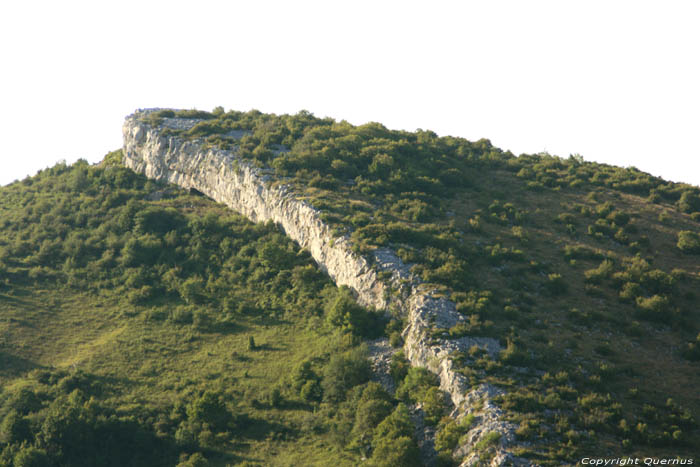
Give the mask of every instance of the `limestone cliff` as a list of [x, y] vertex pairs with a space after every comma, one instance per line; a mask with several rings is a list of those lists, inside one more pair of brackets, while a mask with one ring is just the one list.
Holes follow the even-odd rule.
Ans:
[[[435, 330], [447, 329], [464, 318], [451, 301], [433, 296], [390, 249], [376, 250], [371, 262], [352, 251], [349, 237], [333, 237], [331, 228], [322, 221], [320, 212], [309, 204], [297, 198], [290, 188], [266, 172], [236, 157], [236, 152], [205, 147], [200, 141], [186, 141], [176, 137], [163, 135], [162, 128], [152, 127], [141, 119], [149, 111], [142, 111], [127, 117], [123, 127], [125, 165], [152, 178], [195, 189], [257, 222], [272, 221], [280, 225], [286, 233], [302, 247], [308, 250], [316, 261], [338, 285], [346, 285], [355, 291], [359, 302], [366, 306], [387, 310], [391, 307], [406, 316], [408, 324], [404, 332], [405, 352], [412, 365], [425, 367], [439, 376], [442, 389], [448, 393], [454, 406], [452, 416], [459, 418], [471, 412], [477, 415], [477, 422], [467, 435], [465, 444], [456, 450], [456, 454], [466, 458], [463, 466], [479, 463], [478, 455], [470, 454], [471, 449], [487, 432], [501, 432], [501, 449], [490, 465], [511, 465], [521, 463], [506, 450], [514, 439], [514, 426], [502, 420], [501, 412], [490, 400], [499, 390], [485, 385], [470, 389], [465, 377], [456, 371], [450, 355], [454, 351], [467, 349], [476, 343], [493, 354], [501, 350], [497, 340], [486, 338], [465, 338], [453, 340], [437, 338]], [[164, 119], [163, 127], [188, 128], [198, 122], [193, 119]], [[385, 282], [379, 279], [378, 272], [390, 272], [391, 278]]]

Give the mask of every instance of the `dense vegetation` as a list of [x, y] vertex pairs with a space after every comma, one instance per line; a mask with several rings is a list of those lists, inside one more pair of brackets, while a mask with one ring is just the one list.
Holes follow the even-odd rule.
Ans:
[[[426, 424], [435, 426], [439, 464], [451, 465], [451, 454], [476, 420], [473, 415], [456, 422], [445, 416], [446, 404], [433, 375], [423, 369], [410, 367], [399, 352], [391, 364], [397, 390], [393, 396], [372, 380], [363, 339], [386, 335], [399, 347], [402, 323], [358, 306], [347, 289], [338, 289], [273, 225], [254, 225], [203, 197], [148, 180], [122, 167], [116, 151], [98, 166], [61, 164], [0, 190], [0, 465], [356, 465], [365, 457], [371, 465], [419, 465], [412, 410], [420, 403]], [[500, 339], [504, 351], [494, 357], [478, 346], [452, 356], [473, 385], [488, 381], [506, 390], [498, 402], [508, 418], [518, 424], [516, 453], [543, 465], [577, 461], [583, 454], [659, 456], [697, 455], [700, 371], [700, 330], [696, 296], [700, 279], [700, 189], [687, 185], [670, 183], [641, 172], [544, 154], [514, 156], [483, 141], [471, 142], [426, 131], [391, 131], [377, 123], [355, 126], [305, 113], [281, 116], [216, 109], [212, 112], [163, 110], [145, 116], [151, 124], [167, 124], [172, 118], [196, 119], [191, 129], [165, 129], [165, 133], [236, 151], [243, 158], [275, 174], [276, 183], [292, 184], [298, 195], [318, 207], [338, 235], [350, 235], [357, 250], [371, 260], [373, 247], [393, 247], [425, 286], [453, 299], [468, 321], [449, 330], [435, 330], [434, 337], [489, 336]], [[486, 459], [501, 439], [490, 432], [475, 447]]]
[[[273, 224], [254, 225], [204, 197], [152, 182], [119, 165], [120, 153], [111, 153], [100, 166], [61, 164], [0, 190], [0, 387], [0, 464], [9, 466], [306, 465], [356, 465], [363, 455], [378, 465], [416, 465], [419, 458], [406, 403], [427, 392], [434, 380], [420, 380], [399, 401], [370, 379], [371, 370], [362, 338], [382, 335], [386, 319], [357, 305], [347, 289], [338, 289], [315, 266], [308, 254], [295, 247]], [[442, 417], [443, 401], [436, 402], [432, 416]]]
[[[436, 339], [469, 335], [498, 337], [505, 350], [495, 359], [478, 347], [455, 356], [474, 385], [487, 380], [508, 390], [499, 402], [519, 427], [520, 454], [542, 463], [572, 461], [591, 449], [615, 455], [692, 452], [700, 442], [697, 424], [698, 346], [699, 318], [696, 303], [700, 269], [700, 188], [671, 183], [637, 170], [587, 162], [576, 154], [565, 159], [545, 154], [515, 156], [493, 147], [487, 140], [471, 142], [426, 131], [392, 131], [376, 123], [357, 126], [302, 114], [277, 116], [255, 112], [226, 112], [221, 107], [212, 112], [163, 110], [145, 116], [151, 124], [167, 123], [172, 118], [198, 119], [190, 129], [166, 129], [165, 133], [238, 152], [241, 157], [276, 174], [278, 183], [291, 184], [301, 196], [321, 210], [338, 235], [350, 235], [358, 252], [367, 255], [377, 246], [391, 246], [425, 284], [453, 299], [469, 321], [447, 331], [436, 330]], [[446, 458], [468, 427], [458, 427], [446, 419], [439, 423], [438, 447]]]

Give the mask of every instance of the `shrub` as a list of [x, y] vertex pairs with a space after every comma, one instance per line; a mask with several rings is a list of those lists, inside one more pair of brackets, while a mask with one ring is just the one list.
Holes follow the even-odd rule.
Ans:
[[352, 434], [357, 443], [362, 443], [371, 438], [375, 429], [385, 418], [391, 414], [393, 410], [393, 406], [391, 402], [391, 397], [378, 383], [370, 382], [363, 389], [356, 403], [355, 409], [355, 419]]
[[478, 451], [482, 451], [492, 446], [495, 446], [500, 441], [501, 437], [501, 433], [496, 431], [492, 431], [487, 433], [483, 436], [481, 440], [476, 443], [475, 448]]
[[414, 440], [408, 436], [401, 436], [394, 438], [379, 438], [375, 445], [370, 465], [385, 467], [418, 467], [422, 465], [420, 458], [420, 451]]
[[273, 387], [267, 395], [267, 400], [268, 404], [272, 407], [276, 407], [277, 408], [281, 406], [283, 398], [282, 397], [281, 391], [279, 387]]
[[648, 318], [661, 318], [671, 310], [670, 301], [666, 296], [654, 295], [648, 298], [644, 297], [637, 297], [636, 302], [638, 309], [644, 313]]
[[346, 286], [339, 289], [335, 300], [329, 308], [327, 312], [326, 319], [329, 324], [347, 331], [357, 336], [372, 337], [376, 337], [383, 332], [382, 319], [378, 313], [368, 311], [357, 303], [354, 299], [350, 291]]
[[604, 279], [608, 279], [612, 274], [614, 270], [613, 262], [609, 260], [604, 260], [597, 268], [588, 270], [584, 274], [586, 282], [594, 284], [600, 284]]
[[29, 420], [21, 415], [15, 410], [11, 410], [5, 417], [0, 427], [0, 434], [3, 441], [9, 444], [17, 443], [18, 444], [27, 441], [31, 441], [33, 435], [29, 424]]
[[681, 195], [677, 203], [680, 210], [686, 213], [692, 213], [690, 212], [700, 211], [700, 197], [695, 193], [691, 191], [684, 191]]
[[366, 347], [359, 347], [331, 357], [324, 369], [322, 383], [323, 392], [324, 398], [333, 401], [339, 401], [344, 400], [346, 393], [350, 388], [368, 381], [371, 373], [371, 367], [367, 355]]
[[403, 403], [399, 403], [390, 415], [385, 418], [376, 428], [374, 434], [375, 439], [379, 439], [383, 438], [388, 439], [402, 437], [407, 437], [412, 438], [414, 429], [413, 423], [411, 420], [408, 409]]
[[207, 467], [210, 465], [207, 459], [200, 453], [198, 452], [191, 455], [184, 460], [177, 464], [177, 467]]
[[206, 391], [200, 396], [194, 399], [188, 406], [186, 410], [187, 416], [190, 422], [206, 423], [214, 429], [218, 431], [224, 431], [232, 420], [231, 415], [223, 401], [221, 394], [210, 391]]
[[182, 283], [179, 289], [180, 296], [188, 303], [193, 304], [201, 303], [203, 300], [203, 293], [205, 284], [203, 279], [195, 276], [189, 278]]
[[389, 338], [389, 342], [392, 347], [396, 348], [400, 348], [403, 344], [403, 339], [400, 332], [396, 331], [395, 331], [390, 334]]
[[642, 294], [642, 290], [640, 285], [636, 283], [632, 282], [625, 282], [620, 293], [620, 298], [624, 301], [633, 301]]
[[438, 385], [437, 377], [426, 369], [419, 367], [411, 367], [408, 372], [402, 383], [396, 391], [396, 398], [410, 402], [422, 401], [430, 387]]
[[525, 364], [528, 360], [528, 356], [526, 352], [511, 340], [509, 340], [506, 349], [503, 349], [499, 354], [499, 360], [504, 363], [512, 365], [521, 365]]
[[677, 247], [685, 253], [690, 254], [700, 254], [700, 235], [694, 232], [690, 231], [682, 231], [678, 233], [678, 238]]
[[211, 316], [208, 311], [202, 309], [198, 309], [193, 312], [193, 324], [197, 329], [205, 331], [210, 329], [212, 327], [213, 321]]
[[489, 320], [483, 321], [482, 322], [478, 314], [471, 314], [468, 321], [460, 321], [448, 330], [451, 337], [456, 338], [464, 336], [476, 335], [477, 336], [487, 336], [491, 335], [494, 328], [494, 323]]
[[397, 386], [401, 384], [405, 378], [408, 373], [410, 367], [410, 364], [402, 352], [396, 352], [392, 357], [390, 365], [390, 374], [394, 381]]
[[14, 467], [44, 467], [51, 464], [51, 461], [47, 454], [44, 450], [38, 449], [32, 446], [23, 445], [14, 457]]
[[568, 285], [561, 275], [556, 273], [548, 274], [548, 279], [545, 285], [550, 294], [556, 296], [564, 294], [568, 289]]
[[588, 259], [601, 260], [604, 256], [599, 252], [585, 246], [575, 245], [566, 245], [564, 248], [564, 255], [566, 259]]
[[474, 414], [471, 414], [461, 419], [460, 421], [450, 420], [436, 433], [435, 442], [435, 449], [439, 452], [452, 452], [463, 435], [468, 432], [475, 418]]
[[436, 425], [443, 415], [446, 409], [446, 397], [443, 391], [438, 388], [433, 386], [426, 391], [423, 400], [424, 421], [429, 425]]

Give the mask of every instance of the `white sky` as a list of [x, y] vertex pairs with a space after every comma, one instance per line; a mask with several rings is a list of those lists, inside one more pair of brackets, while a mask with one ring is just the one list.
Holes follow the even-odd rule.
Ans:
[[398, 2], [184, 1], [16, 1], [0, 3], [0, 185], [22, 178], [61, 159], [99, 161], [105, 153], [121, 146], [121, 123], [135, 108], [152, 107], [251, 109], [277, 113], [294, 113], [302, 109], [358, 124], [376, 120], [395, 130], [422, 128], [475, 140], [484, 137], [516, 154], [545, 151], [562, 156], [580, 152], [586, 160], [636, 167], [671, 180], [700, 184], [700, 3], [695, 1], [510, 1]]

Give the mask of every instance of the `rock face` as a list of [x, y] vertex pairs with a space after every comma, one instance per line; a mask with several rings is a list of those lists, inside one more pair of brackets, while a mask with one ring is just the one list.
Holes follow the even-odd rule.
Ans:
[[[297, 199], [289, 187], [280, 183], [274, 183], [269, 173], [237, 158], [235, 152], [205, 147], [199, 141], [185, 141], [176, 137], [161, 135], [161, 128], [153, 127], [141, 120], [150, 111], [146, 110], [127, 117], [123, 127], [125, 165], [151, 178], [170, 182], [185, 188], [193, 188], [257, 222], [272, 221], [280, 225], [288, 236], [305, 248], [338, 285], [346, 285], [355, 291], [361, 304], [383, 310], [394, 309], [407, 317], [408, 324], [403, 333], [405, 353], [412, 365], [425, 367], [439, 376], [441, 389], [448, 393], [454, 406], [452, 416], [459, 418], [469, 413], [477, 415], [477, 421], [466, 437], [469, 441], [454, 452], [461, 457], [467, 456], [464, 465], [483, 464], [470, 453], [474, 445], [487, 433], [494, 431], [501, 433], [500, 448], [490, 465], [512, 465], [513, 456], [505, 450], [514, 437], [514, 427], [503, 420], [499, 409], [489, 401], [496, 393], [496, 389], [485, 385], [470, 390], [466, 378], [458, 372], [449, 356], [453, 351], [469, 349], [473, 345], [478, 345], [494, 355], [501, 349], [497, 340], [486, 338], [464, 338], [451, 340], [433, 337], [442, 329], [446, 330], [465, 318], [457, 311], [454, 303], [425, 291], [419, 280], [410, 274], [410, 269], [389, 248], [374, 251], [374, 265], [353, 252], [349, 238], [333, 236], [330, 227], [321, 220], [321, 213], [303, 200]], [[163, 127], [186, 129], [197, 123], [195, 119], [164, 119]], [[390, 272], [391, 277], [386, 283], [379, 279], [377, 272]]]

